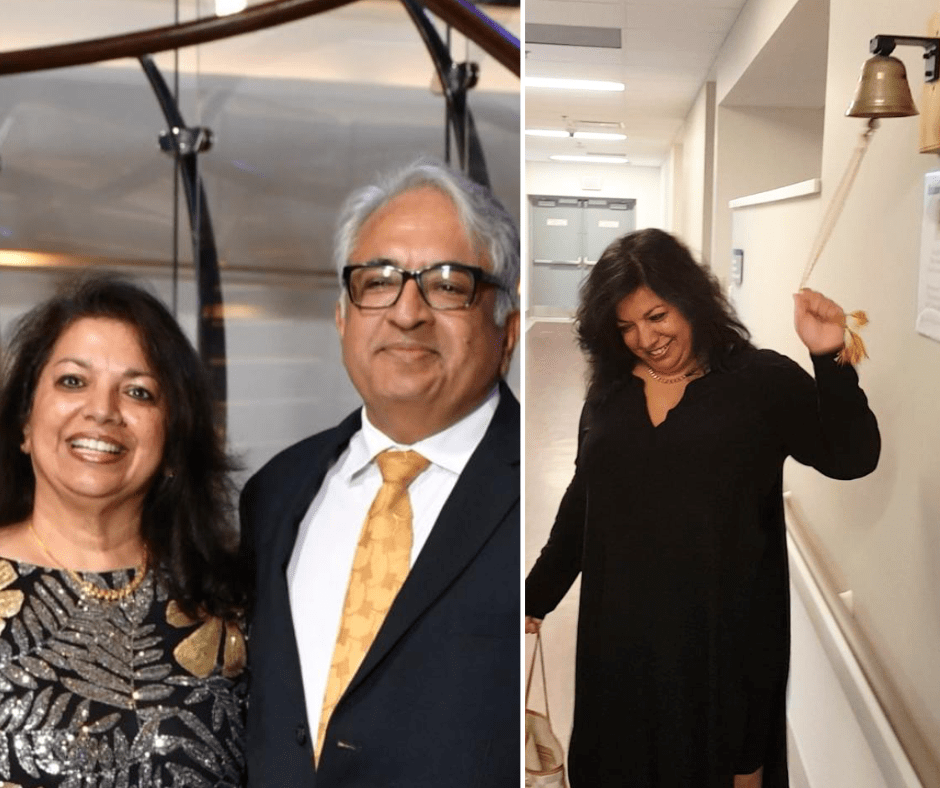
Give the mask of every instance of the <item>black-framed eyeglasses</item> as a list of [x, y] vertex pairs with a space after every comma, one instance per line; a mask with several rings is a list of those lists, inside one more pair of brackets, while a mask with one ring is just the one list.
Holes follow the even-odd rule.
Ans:
[[366, 264], [345, 266], [342, 271], [343, 279], [350, 300], [357, 307], [367, 309], [379, 309], [391, 307], [397, 302], [408, 279], [414, 279], [423, 298], [430, 307], [437, 310], [452, 310], [469, 308], [473, 303], [480, 283], [501, 286], [500, 280], [479, 267], [452, 262], [441, 262], [416, 270], [403, 269], [388, 261], [376, 261]]

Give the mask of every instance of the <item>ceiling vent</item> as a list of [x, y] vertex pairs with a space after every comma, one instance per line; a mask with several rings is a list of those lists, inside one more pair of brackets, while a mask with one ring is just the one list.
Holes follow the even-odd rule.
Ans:
[[550, 45], [621, 49], [621, 28], [539, 24], [531, 23], [525, 25], [525, 43]]

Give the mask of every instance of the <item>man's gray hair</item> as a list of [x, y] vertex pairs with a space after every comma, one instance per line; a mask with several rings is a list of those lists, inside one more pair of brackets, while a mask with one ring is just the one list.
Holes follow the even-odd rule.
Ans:
[[490, 270], [500, 283], [494, 314], [495, 322], [501, 326], [511, 311], [518, 309], [518, 288], [520, 272], [520, 245], [518, 229], [513, 219], [490, 191], [436, 160], [422, 158], [405, 167], [387, 174], [375, 184], [358, 189], [350, 195], [340, 212], [334, 243], [334, 261], [341, 281], [343, 267], [347, 265], [361, 228], [372, 214], [399, 195], [424, 187], [435, 188], [451, 199], [469, 239], [475, 248], [486, 256]]

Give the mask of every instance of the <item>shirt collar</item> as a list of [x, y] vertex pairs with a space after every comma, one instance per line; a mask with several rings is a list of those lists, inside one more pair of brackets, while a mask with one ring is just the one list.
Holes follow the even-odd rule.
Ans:
[[486, 432], [498, 405], [500, 396], [498, 386], [494, 386], [484, 401], [472, 411], [457, 422], [441, 431], [410, 445], [399, 444], [379, 430], [369, 420], [364, 405], [361, 414], [362, 427], [350, 440], [348, 461], [345, 467], [351, 479], [367, 468], [378, 454], [388, 449], [417, 451], [433, 464], [457, 475], [461, 473]]

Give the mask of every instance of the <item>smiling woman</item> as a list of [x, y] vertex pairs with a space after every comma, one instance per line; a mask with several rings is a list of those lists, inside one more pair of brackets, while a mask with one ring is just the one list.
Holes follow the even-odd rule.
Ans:
[[[236, 787], [242, 782], [245, 643], [239, 625], [248, 600], [229, 516], [228, 461], [213, 425], [209, 389], [197, 355], [165, 307], [154, 297], [125, 280], [100, 276], [75, 283], [22, 318], [11, 340], [0, 396], [0, 602], [0, 707], [14, 701], [24, 713], [0, 716], [0, 745], [10, 756], [0, 760], [0, 784], [18, 786], [207, 784]], [[29, 750], [15, 744], [26, 737], [36, 745]]]
[[[89, 317], [74, 322], [60, 335], [38, 380], [30, 414], [23, 430], [22, 452], [31, 457], [36, 483], [32, 521], [61, 522], [57, 509], [88, 510], [112, 520], [130, 524], [137, 520], [144, 496], [163, 459], [165, 406], [159, 395], [159, 384], [145, 357], [134, 327], [114, 319]], [[133, 553], [140, 553], [140, 534], [134, 533], [126, 538], [126, 549]], [[112, 557], [97, 551], [86, 560], [108, 564]]]
[[795, 327], [812, 357], [815, 380], [791, 360], [769, 350], [757, 350], [720, 292], [718, 283], [676, 237], [649, 228], [618, 238], [604, 251], [582, 289], [577, 323], [578, 339], [590, 362], [591, 380], [580, 423], [575, 475], [562, 501], [548, 541], [526, 581], [526, 631], [536, 632], [579, 574], [581, 581], [575, 684], [575, 711], [568, 770], [573, 788], [674, 788], [785, 788], [787, 784], [785, 705], [789, 658], [789, 615], [782, 496], [782, 465], [788, 455], [834, 478], [855, 478], [869, 473], [878, 462], [879, 431], [853, 369], [835, 363], [842, 341], [842, 309], [821, 294], [805, 291], [795, 296]]

